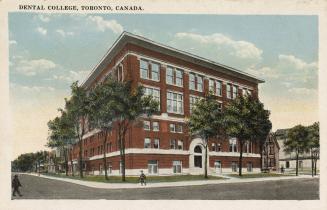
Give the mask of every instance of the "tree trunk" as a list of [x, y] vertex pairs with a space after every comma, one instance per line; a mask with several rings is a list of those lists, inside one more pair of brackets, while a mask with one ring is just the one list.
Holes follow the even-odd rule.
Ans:
[[105, 173], [105, 179], [108, 180], [109, 180], [107, 171], [107, 167], [106, 152], [107, 148], [106, 147], [107, 142], [108, 130], [106, 129], [104, 133], [105, 137], [104, 136], [103, 146], [104, 150], [103, 153], [104, 151], [103, 156], [103, 161]]
[[312, 148], [310, 149], [311, 157], [311, 164], [312, 170], [311, 168], [312, 176], [313, 178], [314, 174], [314, 164], [313, 155]]
[[314, 170], [315, 170], [314, 174], [317, 175], [317, 157], [314, 162]]
[[68, 175], [68, 149], [66, 148], [64, 148], [64, 152], [65, 164], [65, 171], [67, 177]]
[[73, 165], [73, 161], [72, 156], [73, 158], [72, 153], [72, 149], [70, 153], [71, 169], [72, 175], [73, 177], [74, 175], [74, 170]]
[[126, 166], [125, 157], [126, 159], [125, 152], [125, 142], [126, 128], [124, 128], [122, 136], [122, 181], [126, 181], [126, 177], [125, 164]]
[[208, 145], [206, 142], [205, 149], [205, 168], [204, 166], [205, 170], [205, 173], [204, 178], [208, 179], [208, 174], [207, 170], [208, 172], [207, 165], [207, 157], [208, 149]]
[[239, 176], [242, 176], [242, 163], [243, 155], [242, 157], [243, 153], [243, 141], [240, 141], [240, 149], [239, 164]]
[[80, 178], [83, 178], [83, 159], [82, 154], [83, 144], [83, 140], [81, 136], [79, 143], [79, 168]]
[[296, 176], [298, 176], [298, 164], [299, 152], [297, 148], [296, 155]]
[[260, 170], [262, 173], [263, 169], [263, 163], [262, 165], [263, 159], [263, 146], [264, 145], [260, 144]]

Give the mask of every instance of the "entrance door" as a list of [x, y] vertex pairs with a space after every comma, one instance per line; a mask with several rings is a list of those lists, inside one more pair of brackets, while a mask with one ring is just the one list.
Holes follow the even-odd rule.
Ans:
[[221, 161], [215, 161], [215, 165], [214, 163], [216, 173], [219, 174], [221, 174], [222, 170], [221, 169]]
[[202, 156], [194, 156], [194, 166], [197, 167], [202, 168]]

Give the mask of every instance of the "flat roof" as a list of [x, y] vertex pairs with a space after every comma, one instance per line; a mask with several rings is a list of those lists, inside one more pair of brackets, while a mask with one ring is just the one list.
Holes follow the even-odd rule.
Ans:
[[107, 52], [93, 69], [88, 76], [81, 85], [83, 87], [88, 87], [100, 74], [112, 60], [123, 48], [127, 43], [131, 43], [142, 47], [148, 49], [164, 54], [172, 56], [177, 58], [183, 60], [199, 65], [215, 70], [219, 72], [239, 78], [252, 82], [257, 83], [262, 83], [265, 81], [255, 76], [242, 71], [219, 63], [178, 49], [165, 45], [158, 43], [141, 36], [137, 35], [124, 31], [109, 49]]

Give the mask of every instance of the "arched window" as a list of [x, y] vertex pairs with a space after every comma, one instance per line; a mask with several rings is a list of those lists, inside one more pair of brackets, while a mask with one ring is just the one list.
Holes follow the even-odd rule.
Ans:
[[194, 152], [197, 153], [202, 153], [202, 150], [200, 146], [196, 146], [194, 149]]

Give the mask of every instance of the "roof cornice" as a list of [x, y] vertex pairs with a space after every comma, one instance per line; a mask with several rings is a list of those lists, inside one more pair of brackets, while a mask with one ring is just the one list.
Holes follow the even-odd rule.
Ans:
[[210, 60], [175, 48], [155, 42], [146, 38], [124, 31], [118, 38], [99, 62], [93, 69], [91, 72], [81, 85], [83, 87], [88, 87], [98, 76], [117, 54], [127, 43], [131, 43], [142, 47], [148, 49], [168, 55], [175, 57], [179, 59], [209, 68], [220, 72], [229, 75], [246, 80], [251, 82], [258, 83], [262, 83], [265, 81], [252, 75], [231, 67], [215, 62]]

